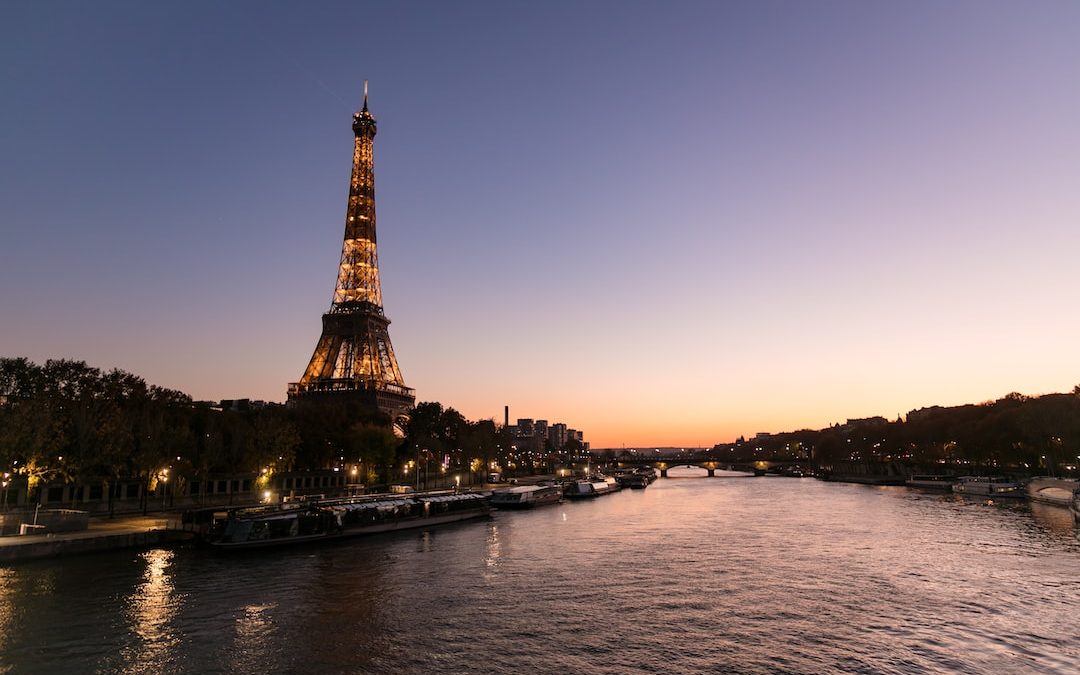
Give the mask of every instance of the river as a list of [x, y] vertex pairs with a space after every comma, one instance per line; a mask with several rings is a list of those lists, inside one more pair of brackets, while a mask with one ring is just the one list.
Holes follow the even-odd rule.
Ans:
[[1068, 510], [1035, 504], [995, 505], [911, 490], [782, 478], [683, 477], [660, 480], [645, 489], [525, 512], [498, 513], [493, 519], [302, 548], [226, 556], [192, 547], [117, 552], [0, 567], [0, 673], [719, 673], [1015, 673], [1080, 672], [1080, 541]]

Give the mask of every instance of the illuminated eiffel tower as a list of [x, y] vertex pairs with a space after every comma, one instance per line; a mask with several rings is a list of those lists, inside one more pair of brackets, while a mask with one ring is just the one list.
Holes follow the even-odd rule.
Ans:
[[376, 219], [374, 194], [373, 141], [376, 134], [376, 123], [367, 106], [367, 84], [365, 80], [363, 110], [354, 114], [352, 125], [355, 136], [353, 164], [342, 252], [332, 307], [323, 316], [322, 333], [309, 363], [299, 382], [288, 384], [289, 401], [328, 397], [355, 397], [375, 406], [395, 423], [404, 417], [415, 401], [414, 390], [405, 386], [388, 334], [389, 321], [383, 312], [376, 244]]

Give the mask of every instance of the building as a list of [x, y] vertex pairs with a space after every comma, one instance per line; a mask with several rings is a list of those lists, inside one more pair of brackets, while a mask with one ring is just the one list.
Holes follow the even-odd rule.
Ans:
[[550, 449], [557, 450], [565, 446], [568, 440], [567, 425], [562, 423], [554, 423], [549, 427], [548, 434], [547, 445]]

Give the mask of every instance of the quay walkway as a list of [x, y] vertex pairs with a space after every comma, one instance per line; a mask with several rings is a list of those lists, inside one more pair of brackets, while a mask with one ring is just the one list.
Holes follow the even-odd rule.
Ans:
[[[66, 556], [85, 553], [127, 548], [144, 548], [194, 539], [192, 531], [184, 530], [181, 524], [181, 510], [152, 513], [151, 515], [90, 516], [87, 530], [70, 532], [0, 536], [0, 565], [28, 560]], [[543, 479], [555, 479], [555, 476], [536, 475], [522, 478], [521, 484], [534, 483]], [[488, 489], [510, 486], [508, 483], [485, 484], [481, 486]], [[453, 487], [454, 483], [445, 478], [443, 488]]]
[[0, 564], [125, 548], [146, 547], [190, 539], [191, 533], [180, 530], [179, 513], [148, 516], [129, 516], [112, 518], [90, 518], [88, 529], [83, 531], [46, 534], [22, 535], [0, 537]]

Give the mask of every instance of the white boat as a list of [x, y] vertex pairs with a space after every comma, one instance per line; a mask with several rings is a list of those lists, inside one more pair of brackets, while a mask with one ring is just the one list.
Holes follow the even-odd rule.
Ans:
[[491, 504], [498, 509], [528, 509], [543, 505], [561, 502], [563, 495], [561, 486], [554, 483], [516, 486], [505, 489], [496, 490], [491, 496]]
[[588, 479], [573, 481], [567, 487], [564, 494], [568, 499], [577, 499], [592, 498], [618, 491], [621, 487], [614, 477], [597, 476]]
[[1004, 497], [1020, 498], [1024, 496], [1023, 485], [1006, 477], [998, 476], [961, 476], [952, 487], [953, 493], [977, 496]]

